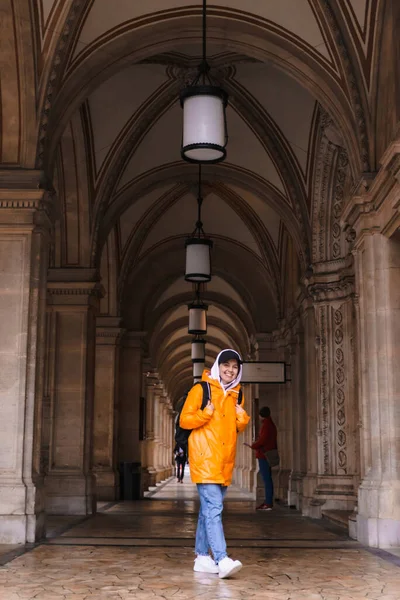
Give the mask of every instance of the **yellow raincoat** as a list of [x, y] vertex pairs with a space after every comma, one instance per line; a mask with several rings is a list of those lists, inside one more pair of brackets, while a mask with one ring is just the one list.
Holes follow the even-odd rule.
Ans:
[[[180, 427], [187, 429], [193, 429], [189, 437], [189, 457], [191, 478], [194, 483], [216, 483], [226, 486], [230, 485], [234, 466], [236, 451], [237, 434], [244, 430], [250, 419], [246, 412], [236, 414], [236, 407], [240, 384], [228, 391], [225, 395], [218, 381], [210, 378], [210, 372], [204, 370], [202, 380], [210, 383], [211, 399], [214, 406], [214, 412], [207, 408], [201, 410], [203, 391], [201, 385], [195, 385], [189, 393], [180, 416]], [[243, 407], [244, 397], [240, 406]]]

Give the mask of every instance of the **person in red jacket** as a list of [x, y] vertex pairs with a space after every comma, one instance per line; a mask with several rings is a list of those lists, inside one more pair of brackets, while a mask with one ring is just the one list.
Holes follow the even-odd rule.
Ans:
[[265, 490], [265, 500], [261, 505], [257, 507], [257, 510], [270, 511], [273, 507], [273, 501], [274, 491], [271, 468], [266, 458], [264, 453], [270, 450], [277, 449], [277, 429], [271, 417], [269, 407], [262, 407], [259, 412], [259, 414], [262, 419], [262, 424], [258, 439], [251, 445], [246, 443], [245, 445], [256, 451], [256, 457], [259, 463], [259, 469], [264, 482]]

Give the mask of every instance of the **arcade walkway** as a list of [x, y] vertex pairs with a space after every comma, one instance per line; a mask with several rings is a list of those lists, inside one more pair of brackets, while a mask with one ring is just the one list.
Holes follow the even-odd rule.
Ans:
[[196, 490], [187, 478], [182, 486], [172, 479], [140, 502], [102, 505], [94, 518], [64, 517], [51, 518], [48, 543], [39, 545], [14, 558], [21, 549], [0, 556], [0, 600], [132, 600], [198, 599], [205, 600], [229, 599], [310, 600], [398, 600], [400, 596], [400, 559], [383, 551], [366, 550], [340, 532], [319, 522], [300, 517], [295, 511], [279, 508], [270, 513], [254, 513], [254, 503], [239, 490], [231, 488], [227, 496], [225, 526], [230, 553], [244, 562], [244, 569], [232, 580], [219, 580], [217, 576], [194, 573], [192, 549], [196, 523]]

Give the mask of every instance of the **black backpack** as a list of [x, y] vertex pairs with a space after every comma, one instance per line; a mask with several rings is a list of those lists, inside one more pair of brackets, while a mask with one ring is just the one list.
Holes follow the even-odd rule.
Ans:
[[[180, 426], [180, 418], [182, 410], [184, 406], [185, 402], [183, 402], [177, 416], [176, 420], [175, 429], [175, 439], [176, 443], [182, 446], [186, 446], [188, 442], [188, 439], [191, 433], [192, 429], [185, 429]], [[203, 398], [201, 406], [202, 411], [207, 405], [209, 401], [211, 396], [211, 392], [209, 383], [205, 381], [200, 381], [194, 385], [201, 385], [203, 392]], [[242, 402], [242, 390], [240, 389], [238, 396], [238, 404], [240, 405]]]

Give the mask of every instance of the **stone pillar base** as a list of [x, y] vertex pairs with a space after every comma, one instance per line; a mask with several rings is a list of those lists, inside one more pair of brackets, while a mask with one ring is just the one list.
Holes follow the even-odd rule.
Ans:
[[303, 501], [303, 482], [304, 474], [297, 472], [292, 472], [289, 478], [288, 499], [287, 498], [288, 506], [301, 510]]
[[45, 520], [45, 513], [43, 512], [33, 515], [28, 515], [24, 514], [20, 515], [0, 515], [0, 544], [18, 544], [33, 543], [45, 538], [46, 525]]
[[286, 504], [288, 499], [289, 480], [291, 473], [291, 469], [272, 469], [272, 475], [274, 483], [274, 492], [275, 498], [277, 498]]
[[96, 481], [96, 495], [97, 501], [111, 501], [118, 500], [120, 491], [119, 488], [119, 474], [112, 470], [100, 470], [95, 469], [94, 473]]
[[[342, 476], [328, 475], [326, 476], [317, 476], [316, 481], [316, 486], [311, 497], [309, 496], [310, 490], [308, 489], [308, 493], [303, 498], [303, 502], [302, 515], [314, 518], [322, 518], [322, 510], [340, 510], [353, 511], [357, 502], [357, 492], [353, 476]], [[307, 484], [306, 488], [310, 488]]]
[[378, 480], [372, 477], [364, 480], [359, 489], [358, 496], [357, 538], [360, 542], [373, 547], [384, 548], [395, 546], [400, 546], [400, 481], [396, 480]]
[[156, 484], [156, 479], [157, 473], [154, 467], [148, 467], [147, 469], [148, 487], [154, 487]]
[[[0, 483], [0, 544], [10, 544], [33, 543], [45, 537], [45, 517], [43, 497], [43, 491], [41, 487], [37, 487], [31, 485], [28, 487], [23, 484], [8, 484]], [[31, 514], [28, 513], [29, 507], [34, 507], [35, 512]]]
[[357, 538], [359, 542], [368, 546], [380, 548], [399, 547], [400, 545], [400, 520], [396, 520], [380, 518], [365, 517], [362, 515], [357, 515]]
[[78, 475], [53, 474], [46, 477], [45, 481], [46, 491], [46, 511], [48, 514], [71, 515], [87, 515], [96, 513], [95, 477], [91, 474], [86, 476]]

